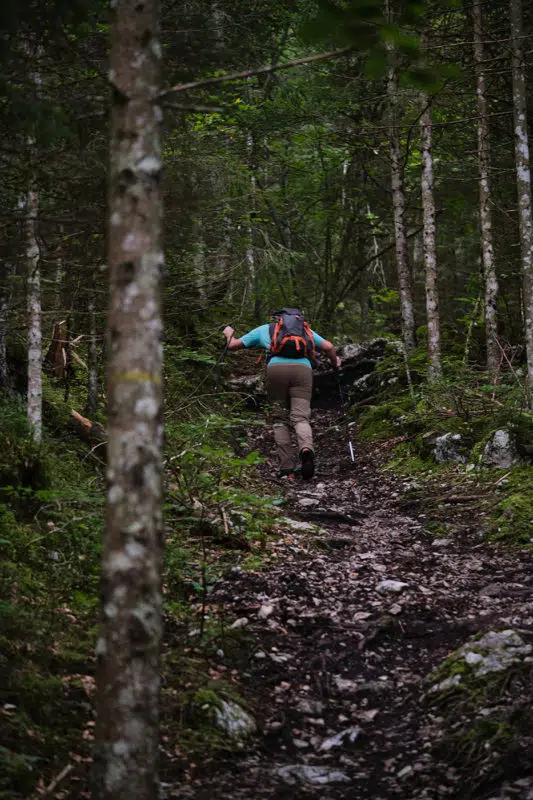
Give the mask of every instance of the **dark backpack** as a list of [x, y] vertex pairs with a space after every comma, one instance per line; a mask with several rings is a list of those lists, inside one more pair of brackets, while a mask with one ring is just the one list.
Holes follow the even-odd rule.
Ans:
[[272, 321], [269, 326], [270, 340], [270, 347], [268, 353], [268, 360], [274, 356], [280, 356], [286, 358], [308, 358], [313, 362], [315, 355], [315, 345], [311, 330], [300, 309], [294, 308], [283, 308], [272, 315]]

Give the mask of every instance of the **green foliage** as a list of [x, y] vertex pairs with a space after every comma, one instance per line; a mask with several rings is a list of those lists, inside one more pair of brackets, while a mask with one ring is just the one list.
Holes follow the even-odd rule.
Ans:
[[231, 529], [232, 535], [245, 537], [250, 540], [263, 539], [266, 530], [272, 521], [276, 505], [276, 498], [263, 496], [263, 486], [257, 494], [252, 490], [254, 469], [262, 460], [256, 451], [239, 457], [227, 443], [227, 437], [233, 427], [246, 421], [236, 419], [230, 420], [218, 414], [209, 414], [193, 423], [172, 423], [167, 426], [167, 450], [179, 454], [170, 456], [169, 467], [174, 479], [169, 487], [169, 500], [166, 511], [193, 529], [213, 521], [213, 514], [216, 518], [215, 527], [225, 524], [220, 519], [221, 513]]
[[28, 488], [34, 490], [47, 486], [46, 459], [43, 448], [35, 444], [29, 435], [28, 425], [24, 406], [18, 397], [0, 391], [0, 498], [10, 491], [15, 491], [20, 488]]
[[12, 751], [6, 747], [0, 745], [0, 798], [8, 799], [13, 797], [13, 791], [23, 793], [29, 793], [34, 786], [40, 759], [36, 756]]

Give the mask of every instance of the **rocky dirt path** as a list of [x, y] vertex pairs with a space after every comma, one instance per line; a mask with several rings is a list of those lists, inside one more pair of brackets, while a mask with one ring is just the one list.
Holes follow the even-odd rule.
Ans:
[[[315, 480], [288, 490], [288, 502], [271, 563], [262, 573], [235, 571], [216, 588], [213, 601], [222, 608], [227, 619], [255, 635], [256, 647], [242, 676], [244, 694], [251, 700], [260, 731], [231, 763], [221, 764], [209, 776], [198, 774], [186, 788], [168, 787], [168, 797], [253, 799], [258, 798], [368, 798], [374, 800], [428, 798], [533, 798], [533, 766], [528, 756], [530, 725], [503, 760], [498, 736], [478, 747], [475, 738], [453, 745], [453, 733], [468, 715], [463, 704], [435, 704], [428, 674], [474, 634], [511, 629], [533, 632], [531, 554], [485, 544], [473, 518], [456, 538], [435, 539], [427, 533], [425, 515], [407, 516], [398, 509], [410, 482], [384, 478], [371, 454], [359, 453], [355, 467], [348, 461], [345, 435], [334, 412], [316, 412], [315, 423], [320, 459]], [[524, 661], [528, 677], [532, 666], [531, 645], [523, 646], [521, 667], [511, 674], [498, 699], [503, 705], [517, 703], [526, 720], [530, 701], [523, 680]], [[494, 707], [482, 708], [475, 713], [485, 725], [492, 719]], [[450, 738], [450, 747], [436, 746]], [[518, 680], [514, 696], [510, 688]]]

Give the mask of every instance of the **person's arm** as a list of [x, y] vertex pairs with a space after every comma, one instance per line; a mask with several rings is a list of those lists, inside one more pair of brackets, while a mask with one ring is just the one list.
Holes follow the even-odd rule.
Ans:
[[232, 351], [235, 350], [241, 349], [245, 346], [241, 339], [234, 338], [234, 329], [229, 325], [223, 330], [223, 334], [227, 340], [228, 346], [228, 350]]
[[325, 353], [329, 359], [333, 369], [339, 369], [342, 365], [341, 359], [337, 354], [336, 349], [332, 343], [326, 340], [322, 340], [319, 346], [321, 351]]

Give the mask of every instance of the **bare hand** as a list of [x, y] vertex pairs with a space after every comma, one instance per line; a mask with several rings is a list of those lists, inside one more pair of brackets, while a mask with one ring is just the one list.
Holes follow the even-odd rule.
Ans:
[[223, 335], [225, 336], [228, 341], [232, 338], [234, 333], [234, 329], [229, 325], [225, 327], [223, 331]]
[[340, 357], [338, 355], [336, 358], [336, 367], [337, 369], [341, 369], [342, 365], [342, 361]]

